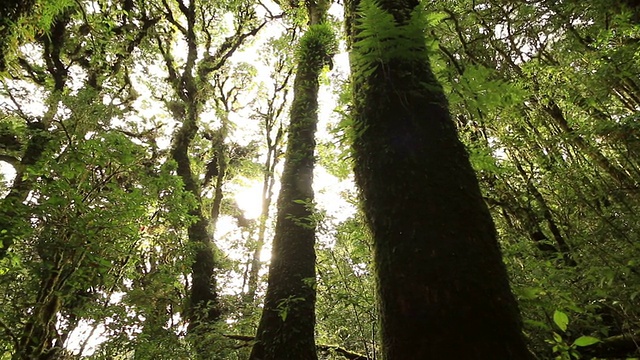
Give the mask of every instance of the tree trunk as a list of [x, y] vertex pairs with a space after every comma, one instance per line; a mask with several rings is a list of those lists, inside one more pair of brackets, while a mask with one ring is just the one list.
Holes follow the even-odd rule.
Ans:
[[431, 70], [425, 45], [424, 28], [419, 26], [419, 0], [396, 1], [384, 0], [375, 2], [363, 0], [361, 11], [354, 14], [360, 0], [353, 0], [346, 3], [348, 27], [353, 45], [351, 56], [354, 104], [354, 135], [353, 144], [356, 180], [361, 192], [363, 206], [373, 237], [381, 316], [383, 358], [387, 360], [428, 359], [531, 359], [522, 335], [519, 311], [510, 289], [493, 222], [482, 198], [478, 183], [463, 145], [458, 139], [443, 90]]
[[265, 170], [263, 183], [261, 213], [259, 220], [258, 232], [258, 236], [251, 259], [248, 280], [248, 289], [246, 295], [246, 302], [252, 304], [257, 291], [259, 274], [262, 264], [260, 259], [265, 242], [266, 231], [266, 227], [273, 195], [274, 177], [275, 166], [277, 165], [278, 161], [277, 151], [279, 151], [279, 147], [276, 144], [269, 149], [265, 163]]
[[189, 332], [193, 333], [201, 325], [211, 324], [219, 318], [220, 314], [217, 297], [214, 274], [215, 262], [212, 240], [212, 236], [208, 230], [209, 221], [203, 212], [200, 194], [201, 190], [195, 179], [191, 169], [191, 163], [188, 152], [189, 147], [197, 131], [197, 116], [196, 103], [187, 107], [190, 113], [182, 121], [182, 126], [176, 136], [171, 154], [177, 165], [177, 174], [182, 178], [185, 189], [196, 198], [196, 206], [189, 211], [196, 221], [188, 227], [188, 240], [193, 244], [195, 253], [194, 262], [192, 266], [192, 283], [188, 310]]
[[[250, 360], [313, 360], [317, 358], [314, 335], [315, 319], [315, 223], [313, 217], [313, 194], [312, 183], [314, 166], [315, 134], [317, 120], [319, 77], [322, 69], [331, 56], [330, 43], [334, 40], [328, 25], [312, 24], [301, 40], [297, 61], [297, 72], [294, 84], [294, 99], [292, 105], [287, 148], [278, 203], [278, 207], [267, 291], [262, 315], [257, 332], [256, 341], [250, 356]], [[319, 17], [309, 16], [313, 20]]]

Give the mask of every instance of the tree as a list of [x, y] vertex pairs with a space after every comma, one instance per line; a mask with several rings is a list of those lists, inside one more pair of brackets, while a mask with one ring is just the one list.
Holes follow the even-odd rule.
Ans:
[[464, 147], [457, 137], [455, 127], [450, 117], [444, 92], [431, 70], [425, 36], [426, 15], [419, 1], [363, 1], [349, 1], [346, 6], [346, 17], [352, 46], [351, 55], [353, 90], [353, 151], [356, 181], [361, 191], [364, 212], [373, 236], [375, 260], [381, 316], [382, 351], [384, 359], [531, 359], [521, 332], [521, 323], [517, 304], [510, 290], [493, 223]]
[[315, 134], [317, 121], [319, 77], [324, 66], [328, 64], [336, 49], [333, 31], [324, 19], [328, 2], [324, 1], [308, 2], [309, 28], [300, 40], [297, 52], [297, 68], [293, 88], [294, 92], [284, 168], [282, 175], [269, 275], [262, 316], [257, 330], [256, 341], [249, 358], [253, 360], [307, 359], [317, 359], [314, 331], [315, 325], [315, 224], [313, 209], [314, 194], [312, 184], [314, 166]]
[[[595, 336], [608, 345], [573, 349], [586, 356], [606, 357], [616, 351], [601, 351], [609, 346], [631, 356], [637, 354], [624, 345], [633, 342], [638, 316], [636, 309], [637, 269], [632, 266], [638, 256], [637, 248], [633, 246], [636, 221], [631, 219], [638, 206], [638, 133], [636, 129], [638, 89], [637, 79], [628, 75], [638, 73], [638, 62], [626, 56], [639, 48], [633, 9], [615, 1], [501, 2], [488, 0], [474, 3], [458, 2], [435, 3], [443, 19], [432, 31], [439, 40], [434, 67], [448, 92], [452, 112], [479, 176], [482, 188], [502, 237], [505, 260], [512, 276], [512, 286], [520, 304], [530, 347], [539, 356], [547, 356], [549, 343], [571, 345], [578, 334]], [[572, 319], [566, 331], [559, 329], [552, 316], [559, 309]], [[568, 351], [555, 349], [556, 356], [569, 356]], [[504, 31], [489, 32], [493, 28]]]
[[[215, 133], [208, 136], [214, 148], [212, 159], [208, 165], [211, 169], [204, 177], [204, 181], [200, 181], [199, 174], [193, 169], [191, 151], [197, 135], [201, 129], [201, 115], [210, 95], [209, 78], [223, 67], [228, 59], [243, 43], [246, 39], [255, 35], [267, 23], [256, 21], [252, 2], [240, 2], [235, 5], [240, 16], [236, 19], [237, 23], [236, 32], [228, 38], [214, 51], [211, 31], [205, 24], [212, 22], [218, 14], [206, 1], [192, 1], [188, 3], [178, 0], [173, 7], [163, 1], [163, 12], [169, 27], [177, 29], [186, 42], [187, 55], [183, 64], [175, 60], [171, 30], [166, 30], [165, 34], [156, 36], [159, 51], [163, 58], [174, 95], [165, 101], [166, 106], [180, 126], [173, 136], [173, 141], [170, 153], [177, 166], [177, 173], [183, 180], [185, 190], [192, 194], [196, 200], [196, 204], [189, 214], [195, 219], [188, 229], [188, 236], [195, 254], [191, 272], [192, 280], [189, 302], [186, 315], [189, 320], [189, 332], [194, 335], [194, 344], [202, 358], [210, 357], [211, 345], [202, 340], [221, 315], [221, 311], [217, 292], [215, 275], [216, 263], [212, 231], [218, 219], [223, 195], [221, 186], [226, 175], [226, 161], [222, 149], [227, 138], [229, 123], [224, 114], [220, 129]], [[215, 193], [210, 217], [205, 211], [202, 192], [215, 175]], [[198, 54], [201, 44], [198, 39], [200, 35], [210, 40], [205, 42], [204, 57]], [[186, 27], [179, 23], [183, 17], [186, 22]], [[197, 33], [201, 27], [204, 34]], [[217, 84], [222, 91], [223, 85]], [[220, 96], [224, 101], [224, 93]]]
[[[3, 79], [3, 95], [11, 101], [2, 108], [5, 128], [18, 143], [24, 144], [3, 154], [16, 171], [16, 178], [2, 202], [1, 208], [3, 251], [3, 275], [7, 269], [14, 270], [2, 278], [3, 291], [3, 325], [8, 318], [13, 322], [12, 328], [4, 327], [11, 340], [12, 359], [47, 359], [64, 353], [63, 345], [89, 303], [95, 300], [98, 292], [111, 293], [122, 272], [108, 272], [104, 264], [118, 263], [125, 270], [128, 264], [128, 250], [137, 231], [136, 220], [143, 219], [155, 197], [154, 188], [147, 183], [148, 177], [132, 175], [131, 169], [145, 161], [144, 150], [110, 127], [111, 120], [124, 112], [131, 100], [131, 87], [125, 69], [131, 52], [139, 46], [147, 35], [146, 30], [156, 22], [141, 11], [114, 20], [109, 11], [99, 12], [81, 18], [76, 8], [68, 8], [62, 12], [54, 11], [47, 33], [34, 39], [36, 52], [23, 49], [17, 52], [17, 60], [10, 72], [12, 80]], [[118, 42], [110, 43], [101, 40], [86, 42], [68, 34], [84, 26], [93, 26], [96, 31], [103, 31], [105, 20], [110, 21]], [[41, 101], [45, 109], [42, 114], [31, 115], [28, 105], [31, 100], [23, 88], [47, 94]], [[72, 90], [68, 75], [73, 64], [75, 72], [86, 76], [80, 89]], [[139, 27], [130, 28], [126, 38], [120, 30], [131, 21], [135, 21]], [[105, 97], [118, 101], [119, 106], [102, 104]], [[136, 192], [133, 187], [143, 187], [150, 192]], [[119, 148], [119, 153], [111, 153], [109, 148]], [[33, 60], [39, 56], [45, 61]]]

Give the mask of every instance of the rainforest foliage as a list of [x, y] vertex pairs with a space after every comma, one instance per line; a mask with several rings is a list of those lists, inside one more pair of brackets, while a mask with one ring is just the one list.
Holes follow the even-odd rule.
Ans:
[[[358, 1], [162, 0], [34, 0], [5, 2], [0, 7], [0, 279], [0, 359], [247, 359], [259, 338], [258, 325], [268, 310], [277, 325], [268, 344], [287, 339], [302, 347], [315, 343], [318, 359], [381, 359], [387, 334], [380, 332], [381, 317], [404, 312], [402, 298], [390, 313], [381, 312], [375, 286], [387, 267], [375, 267], [368, 192], [357, 193], [355, 182], [378, 181], [376, 193], [391, 202], [411, 198], [444, 213], [469, 188], [464, 183], [448, 202], [422, 196], [432, 186], [445, 172], [436, 171], [418, 179], [425, 162], [444, 169], [466, 166], [436, 158], [400, 158], [392, 142], [371, 148], [390, 161], [375, 180], [361, 177], [378, 159], [363, 159], [356, 148], [374, 130], [363, 119], [399, 117], [379, 137], [396, 135], [416, 124], [402, 114], [429, 106], [414, 102], [424, 91], [447, 96], [451, 124], [465, 148], [495, 226], [512, 293], [519, 307], [524, 341], [537, 359], [623, 359], [640, 357], [640, 67], [640, 3], [632, 0], [550, 0], [403, 1]], [[305, 270], [284, 266], [282, 279], [295, 278], [297, 289], [265, 304], [270, 260], [287, 254]], [[391, 241], [388, 248], [401, 270], [421, 268], [425, 254], [395, 251]], [[381, 221], [418, 224], [419, 213], [404, 216], [397, 207], [373, 207]], [[442, 137], [427, 145], [421, 132], [397, 139], [400, 145], [419, 139], [415, 146], [452, 145]], [[286, 222], [290, 240], [277, 248], [278, 224]], [[383, 86], [382, 79], [400, 79], [417, 87]], [[383, 92], [402, 110], [389, 114], [388, 99], [371, 96]], [[283, 205], [283, 190], [305, 188]], [[435, 258], [453, 271], [467, 263]], [[301, 233], [307, 234], [304, 257], [297, 250]], [[290, 163], [304, 165], [301, 174], [286, 171]], [[491, 310], [482, 305], [470, 307], [484, 317]], [[406, 187], [384, 186], [399, 178]], [[296, 320], [298, 308], [306, 309], [304, 320]], [[433, 273], [437, 279], [450, 279], [450, 273]], [[472, 274], [492, 278], [494, 270]], [[291, 285], [274, 277], [275, 287]], [[431, 78], [422, 77], [429, 62]], [[476, 253], [472, 244], [461, 252]]]

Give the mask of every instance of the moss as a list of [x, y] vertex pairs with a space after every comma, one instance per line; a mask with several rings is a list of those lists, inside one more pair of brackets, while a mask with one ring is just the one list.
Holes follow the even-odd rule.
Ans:
[[363, 0], [356, 17], [362, 18], [358, 25], [350, 25], [354, 41], [351, 58], [353, 71], [353, 146], [355, 178], [362, 195], [363, 206], [374, 240], [374, 250], [381, 318], [382, 350], [384, 359], [530, 359], [521, 336], [517, 306], [509, 288], [493, 224], [464, 147], [457, 137], [455, 126], [450, 117], [446, 98], [430, 67], [425, 31], [428, 24], [415, 1], [383, 1]]
[[307, 66], [311, 72], [319, 72], [325, 66], [331, 64], [331, 60], [338, 50], [338, 43], [334, 32], [330, 24], [322, 23], [321, 24], [311, 25], [306, 33], [301, 38], [296, 54], [296, 58], [300, 66]]
[[282, 176], [269, 276], [269, 282], [262, 315], [250, 359], [260, 360], [317, 359], [314, 332], [315, 287], [311, 279], [315, 279], [315, 224], [312, 204], [314, 197], [312, 186], [314, 162], [315, 140], [314, 136], [317, 124], [319, 77], [323, 67], [329, 63], [337, 48], [334, 34], [329, 24], [311, 25], [298, 45], [296, 77], [294, 83], [294, 99], [291, 106], [291, 117], [285, 163]]

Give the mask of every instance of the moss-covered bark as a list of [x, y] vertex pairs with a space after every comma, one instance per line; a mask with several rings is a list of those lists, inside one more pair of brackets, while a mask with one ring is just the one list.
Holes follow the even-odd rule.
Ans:
[[195, 254], [192, 266], [192, 283], [187, 314], [189, 321], [189, 333], [195, 333], [200, 325], [213, 324], [219, 317], [221, 313], [218, 304], [214, 274], [215, 260], [211, 234], [208, 229], [209, 220], [204, 214], [200, 197], [200, 185], [196, 180], [191, 168], [191, 163], [189, 155], [189, 147], [195, 136], [198, 128], [197, 124], [198, 106], [194, 100], [186, 108], [187, 115], [182, 120], [182, 126], [174, 138], [174, 143], [171, 154], [177, 165], [177, 174], [182, 178], [185, 189], [196, 198], [196, 206], [190, 210], [190, 214], [195, 220], [188, 228], [188, 237], [194, 248]]
[[352, 20], [348, 26], [353, 46], [351, 59], [354, 85], [354, 135], [353, 144], [356, 180], [361, 192], [364, 209], [375, 243], [375, 258], [382, 323], [383, 357], [387, 360], [428, 359], [530, 359], [522, 334], [518, 308], [510, 289], [491, 217], [482, 199], [478, 183], [463, 145], [458, 139], [443, 90], [435, 78], [428, 60], [420, 11], [416, 11], [420, 1], [363, 1], [360, 14], [353, 14], [359, 0], [347, 1], [347, 18]]
[[314, 336], [315, 318], [315, 226], [312, 207], [314, 196], [312, 185], [314, 164], [315, 134], [317, 119], [319, 78], [322, 68], [331, 57], [334, 45], [332, 30], [326, 25], [319, 24], [311, 26], [301, 40], [298, 56], [297, 72], [294, 84], [294, 99], [292, 105], [287, 147], [279, 197], [275, 233], [273, 243], [268, 285], [263, 311], [250, 360], [312, 360], [317, 358]]

